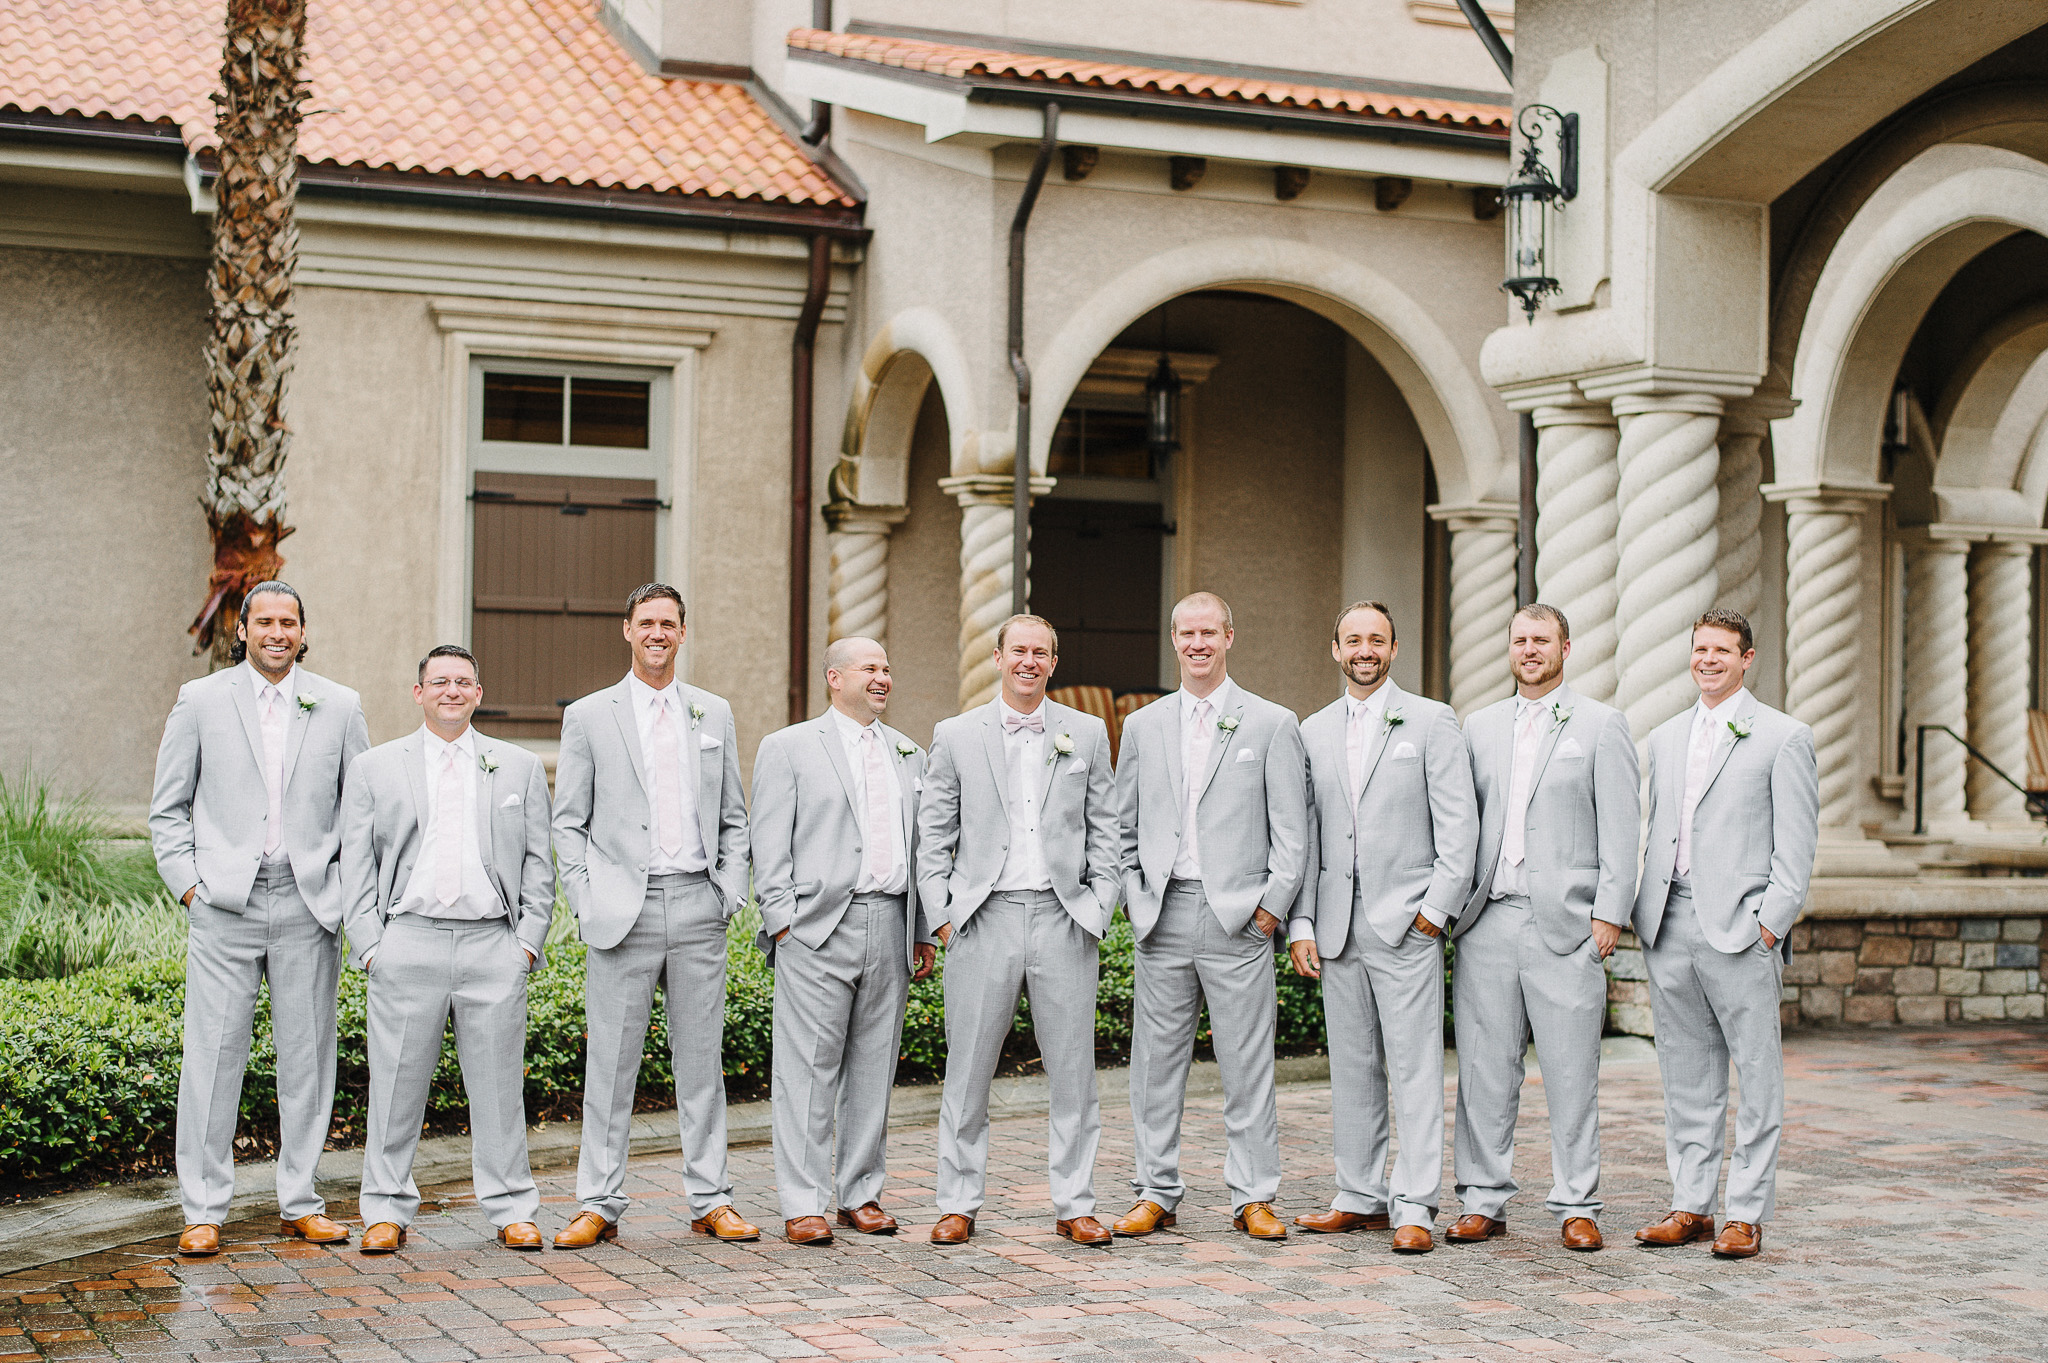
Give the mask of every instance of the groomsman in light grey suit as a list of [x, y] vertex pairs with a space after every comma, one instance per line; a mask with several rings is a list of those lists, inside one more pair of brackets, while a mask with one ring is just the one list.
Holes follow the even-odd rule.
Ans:
[[867, 1234], [894, 1233], [898, 1224], [878, 1203], [886, 1174], [887, 1124], [909, 982], [929, 975], [936, 953], [920, 922], [915, 879], [916, 811], [925, 763], [924, 750], [881, 721], [893, 684], [886, 652], [872, 639], [849, 637], [832, 642], [823, 660], [831, 706], [823, 716], [770, 734], [758, 749], [753, 783], [752, 846], [763, 925], [760, 941], [775, 970], [772, 1085], [774, 1152], [787, 1239], [796, 1244], [830, 1244], [834, 1233], [825, 1219], [836, 1188], [837, 1224]]
[[1740, 1082], [1735, 1141], [1726, 1190], [1726, 1223], [1711, 1249], [1722, 1258], [1755, 1256], [1774, 1208], [1776, 1166], [1784, 1099], [1779, 1006], [1786, 937], [1804, 907], [1817, 846], [1819, 783], [1810, 727], [1756, 700], [1743, 683], [1755, 657], [1750, 624], [1737, 612], [1715, 608], [1694, 624], [1691, 669], [1700, 700], [1653, 731], [1647, 743], [1649, 807], [1647, 845], [1632, 921], [1645, 949], [1665, 1100], [1667, 1160], [1673, 1185], [1672, 1212], [1636, 1235], [1652, 1246], [1679, 1245], [1714, 1235], [1714, 1211], [1724, 1148], [1731, 1058]]
[[[1469, 755], [1451, 708], [1401, 690], [1389, 675], [1399, 647], [1389, 608], [1370, 600], [1344, 609], [1333, 632], [1332, 654], [1346, 680], [1346, 694], [1301, 725], [1312, 771], [1312, 874], [1290, 924], [1290, 950], [1297, 973], [1321, 980], [1330, 1055], [1337, 1195], [1330, 1209], [1296, 1219], [1304, 1229], [1325, 1233], [1396, 1227], [1391, 1248], [1398, 1253], [1429, 1253], [1440, 1192], [1443, 1152], [1443, 933], [1470, 892], [1479, 826]], [[1389, 1181], [1389, 1090], [1402, 1142]]]
[[1233, 1228], [1256, 1238], [1283, 1239], [1287, 1230], [1271, 1210], [1281, 1177], [1274, 1058], [1277, 1009], [1272, 938], [1296, 897], [1307, 863], [1308, 807], [1305, 758], [1294, 713], [1248, 692], [1228, 678], [1226, 659], [1235, 637], [1230, 609], [1220, 597], [1201, 591], [1180, 600], [1170, 616], [1181, 690], [1133, 713], [1123, 731], [1117, 780], [1127, 909], [1136, 941], [1130, 1094], [1134, 1120], [1135, 1204], [1114, 1226], [1117, 1234], [1140, 1236], [1173, 1225], [1186, 1188], [1180, 1173], [1180, 1138], [1187, 1078], [1200, 1008], [1206, 999], [1223, 1086], [1227, 1151], [1224, 1172], [1234, 1211]]
[[282, 1233], [317, 1243], [345, 1242], [349, 1233], [329, 1218], [314, 1185], [318, 1159], [327, 1138], [336, 1076], [336, 1006], [343, 896], [339, 867], [341, 798], [346, 769], [369, 745], [358, 693], [297, 666], [305, 651], [305, 610], [297, 592], [285, 583], [267, 580], [244, 596], [231, 655], [237, 664], [182, 686], [162, 737], [148, 822], [159, 874], [190, 916], [176, 1156], [185, 1227], [178, 1244], [181, 1255], [214, 1255], [234, 1191], [233, 1143], [259, 988], [270, 982], [280, 1134], [276, 1174]]
[[350, 945], [369, 977], [366, 1013], [370, 1087], [360, 1203], [364, 1253], [389, 1253], [401, 1248], [420, 1201], [412, 1170], [433, 1076], [451, 1014], [469, 1109], [473, 1175], [477, 1197], [506, 1248], [537, 1252], [544, 1247], [534, 1220], [540, 1202], [528, 1158], [523, 1090], [528, 974], [542, 963], [557, 879], [550, 853], [548, 790], [542, 761], [521, 747], [486, 738], [469, 725], [483, 694], [475, 659], [466, 648], [443, 644], [422, 658], [413, 695], [425, 718], [421, 730], [367, 752], [349, 771], [344, 805], [342, 858]]
[[1623, 714], [1577, 694], [1562, 678], [1571, 647], [1568, 622], [1557, 608], [1533, 602], [1511, 619], [1509, 654], [1518, 693], [1475, 712], [1465, 725], [1481, 819], [1477, 884], [1455, 923], [1454, 1012], [1459, 1068], [1454, 1146], [1457, 1187], [1463, 1214], [1445, 1235], [1453, 1243], [1475, 1242], [1505, 1233], [1505, 1207], [1517, 1190], [1511, 1167], [1527, 1037], [1534, 1036], [1550, 1118], [1553, 1182], [1546, 1206], [1560, 1223], [1563, 1246], [1578, 1251], [1600, 1250], [1598, 1067], [1608, 988], [1602, 961], [1611, 953], [1633, 906], [1640, 812], [1636, 750]]
[[728, 919], [746, 899], [749, 877], [748, 831], [732, 710], [725, 700], [676, 679], [676, 662], [686, 631], [681, 595], [667, 584], [649, 583], [629, 594], [623, 631], [633, 657], [624, 680], [567, 707], [557, 770], [554, 836], [563, 890], [586, 945], [587, 1068], [577, 1194], [583, 1210], [554, 1240], [558, 1248], [584, 1248], [614, 1238], [628, 1200], [623, 1188], [637, 1080], [657, 987], [665, 1003], [692, 1231], [727, 1240], [754, 1240], [760, 1231], [734, 1212], [727, 1162], [726, 1105], [722, 1058]]
[[1107, 728], [1101, 720], [1044, 698], [1059, 655], [1057, 634], [1040, 616], [1015, 615], [999, 628], [995, 653], [1001, 689], [992, 703], [940, 723], [935, 730], [919, 803], [918, 892], [925, 917], [947, 949], [945, 984], [948, 1055], [938, 1137], [937, 1201], [941, 1216], [930, 1235], [934, 1244], [966, 1243], [985, 1199], [989, 1087], [1021, 993], [1028, 991], [1034, 1035], [1050, 1086], [1048, 1168], [1058, 1234], [1079, 1244], [1107, 1246], [1112, 1234], [1094, 1218], [1093, 1170], [1101, 1129], [1094, 1056], [1100, 941], [1116, 900], [1116, 831]]

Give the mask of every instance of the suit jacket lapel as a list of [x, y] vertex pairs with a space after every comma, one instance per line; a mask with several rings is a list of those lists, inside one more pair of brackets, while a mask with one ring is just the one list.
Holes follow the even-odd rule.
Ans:
[[[1230, 740], [1234, 737], [1235, 729], [1226, 731], [1216, 727], [1227, 713], [1219, 709], [1210, 723], [1213, 730], [1213, 745], [1210, 751], [1200, 793], [1205, 794], [1231, 745]], [[1241, 722], [1245, 705], [1241, 689], [1233, 688], [1233, 705], [1227, 714]]]
[[427, 817], [425, 751], [420, 732], [416, 730], [402, 740], [404, 759], [401, 764], [406, 774], [415, 822], [423, 847], [427, 821]]
[[1165, 704], [1171, 702], [1167, 724], [1169, 735], [1166, 756], [1169, 784], [1177, 803], [1185, 800], [1186, 776], [1184, 769], [1185, 727], [1188, 721], [1184, 711], [1184, 696], [1177, 692], [1158, 703]]
[[703, 721], [694, 716], [693, 709], [708, 709], [702, 706], [692, 688], [679, 684], [676, 690], [683, 709], [679, 719], [680, 740], [685, 753], [686, 777], [698, 793], [696, 804], [700, 830], [708, 857], [716, 861], [716, 834], [720, 821], [720, 790], [723, 772], [723, 754], [721, 749], [708, 750], [712, 759], [707, 762], [707, 751], [703, 745]]
[[1387, 747], [1395, 726], [1387, 722], [1386, 715], [1399, 707], [1401, 692], [1390, 678], [1385, 684], [1386, 695], [1382, 707], [1378, 733], [1370, 740], [1372, 744], [1366, 756], [1359, 791], [1359, 802], [1361, 803]]
[[265, 769], [262, 739], [255, 698], [245, 672], [237, 668], [237, 674], [230, 677], [229, 686], [232, 702], [241, 718], [251, 750], [252, 759], [259, 774]]
[[[1724, 727], [1730, 741], [1724, 745], [1717, 742], [1715, 752], [1701, 792], [1702, 801], [1712, 787], [1740, 740]], [[1723, 725], [1730, 721], [1739, 722], [1748, 721], [1753, 714], [1757, 703], [1753, 695], [1745, 695], [1728, 721], [1722, 721]]]
[[493, 767], [497, 762], [482, 734], [477, 734], [475, 745], [477, 754], [476, 789], [476, 811], [478, 846], [488, 876], [496, 884], [501, 897], [509, 908], [516, 911], [516, 899], [507, 893], [507, 888], [500, 880], [493, 852], [492, 832], [495, 806], [493, 772], [484, 762], [487, 757]]
[[281, 790], [289, 789], [297, 760], [314, 715], [296, 702], [296, 696], [286, 695], [282, 701], [289, 706], [285, 744], [285, 750], [281, 773]]
[[629, 678], [621, 681], [614, 689], [612, 698], [614, 717], [633, 772], [651, 806], [652, 790], [644, 765], [635, 709], [635, 699]]
[[1009, 811], [1009, 780], [1006, 745], [998, 701], [991, 701], [983, 710], [982, 717], [984, 748], [999, 799], [1007, 819]]
[[[914, 778], [909, 767], [909, 759], [897, 752], [897, 744], [903, 741], [903, 736], [881, 724], [879, 738], [885, 744], [884, 757], [885, 763], [892, 761], [896, 762], [897, 783], [900, 795], [898, 814], [902, 826], [905, 854], [907, 858], [914, 843], [913, 791], [911, 784]], [[915, 879], [913, 865], [911, 879]]]
[[1556, 711], [1559, 706], [1569, 711], [1576, 708], [1570, 702], [1575, 699], [1566, 687], [1560, 685], [1551, 695], [1551, 704], [1548, 710], [1549, 725], [1540, 743], [1530, 787], [1532, 799], [1569, 719], [1561, 723], [1556, 720]]
[[816, 724], [817, 734], [843, 790], [857, 828], [864, 826], [863, 812], [856, 798], [851, 771], [841, 740], [836, 730], [836, 723], [828, 712]]
[[1066, 719], [1066, 709], [1048, 700], [1040, 702], [1045, 728], [1041, 741], [1043, 771], [1038, 774], [1040, 778], [1039, 805], [1042, 811], [1059, 767], [1060, 758], [1053, 745], [1060, 732], [1071, 732], [1071, 724]]

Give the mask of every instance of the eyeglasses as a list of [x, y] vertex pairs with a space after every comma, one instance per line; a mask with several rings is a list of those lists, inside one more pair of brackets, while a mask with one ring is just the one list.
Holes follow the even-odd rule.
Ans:
[[464, 692], [480, 689], [480, 683], [469, 678], [433, 677], [424, 680], [421, 684], [423, 688], [430, 691], [453, 690]]

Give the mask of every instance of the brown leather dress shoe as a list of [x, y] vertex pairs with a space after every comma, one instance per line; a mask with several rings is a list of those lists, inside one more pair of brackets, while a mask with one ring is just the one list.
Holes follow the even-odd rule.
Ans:
[[406, 1243], [406, 1229], [394, 1223], [380, 1222], [365, 1228], [359, 1247], [361, 1252], [367, 1254], [386, 1254], [394, 1252]]
[[349, 1230], [320, 1213], [294, 1220], [281, 1220], [278, 1232], [282, 1235], [301, 1238], [313, 1244], [345, 1243], [349, 1238]]
[[193, 1224], [185, 1227], [179, 1239], [177, 1251], [181, 1256], [194, 1257], [217, 1255], [220, 1251], [220, 1226], [209, 1224]]
[[1114, 1235], [1129, 1237], [1140, 1237], [1162, 1229], [1173, 1228], [1177, 1223], [1177, 1215], [1148, 1200], [1139, 1200], [1126, 1215], [1113, 1223]]
[[616, 1241], [618, 1234], [617, 1222], [608, 1221], [599, 1213], [586, 1210], [579, 1213], [553, 1240], [557, 1249], [586, 1249], [602, 1241]]
[[1240, 1231], [1253, 1238], [1266, 1239], [1284, 1239], [1287, 1233], [1285, 1225], [1275, 1216], [1269, 1204], [1260, 1202], [1247, 1204], [1234, 1216], [1232, 1223], [1233, 1229]]
[[1088, 1246], [1107, 1246], [1113, 1244], [1114, 1234], [1091, 1215], [1072, 1219], [1056, 1221], [1056, 1230], [1059, 1235], [1077, 1244]]
[[897, 1219], [882, 1210], [877, 1202], [871, 1201], [855, 1209], [840, 1208], [837, 1213], [837, 1225], [869, 1235], [894, 1234], [898, 1228]]
[[1637, 1241], [1652, 1247], [1665, 1247], [1680, 1246], [1713, 1236], [1715, 1228], [1712, 1217], [1673, 1209], [1659, 1222], [1636, 1232], [1635, 1237]]
[[930, 1241], [935, 1244], [966, 1244], [973, 1233], [974, 1219], [961, 1214], [948, 1214], [941, 1217], [930, 1232]]
[[821, 1215], [813, 1215], [786, 1220], [785, 1225], [785, 1234], [788, 1241], [793, 1244], [818, 1245], [831, 1245], [834, 1240], [832, 1229]]
[[1303, 1214], [1295, 1219], [1294, 1224], [1310, 1232], [1322, 1234], [1344, 1233], [1361, 1230], [1385, 1230], [1390, 1224], [1387, 1213], [1364, 1214], [1331, 1209]]
[[691, 1221], [690, 1226], [692, 1232], [709, 1235], [721, 1241], [751, 1241], [759, 1239], [759, 1228], [741, 1219], [729, 1204], [713, 1210], [705, 1216]]
[[1432, 1232], [1428, 1227], [1410, 1225], [1400, 1227], [1395, 1231], [1391, 1246], [1392, 1252], [1404, 1254], [1419, 1254], [1431, 1252], [1434, 1247]]
[[1710, 1249], [1714, 1256], [1724, 1258], [1743, 1258], [1752, 1257], [1759, 1253], [1761, 1246], [1761, 1227], [1754, 1224], [1728, 1220]]
[[1589, 1218], [1575, 1217], [1566, 1219], [1561, 1228], [1561, 1243], [1569, 1250], [1584, 1252], [1598, 1251], [1604, 1247], [1604, 1240], [1596, 1223]]
[[1476, 1214], [1468, 1214], [1460, 1217], [1445, 1233], [1445, 1241], [1455, 1243], [1473, 1243], [1504, 1235], [1507, 1229], [1505, 1221]]
[[509, 1249], [526, 1252], [538, 1252], [544, 1249], [543, 1241], [537, 1226], [530, 1222], [508, 1223], [498, 1229], [496, 1238], [501, 1245]]

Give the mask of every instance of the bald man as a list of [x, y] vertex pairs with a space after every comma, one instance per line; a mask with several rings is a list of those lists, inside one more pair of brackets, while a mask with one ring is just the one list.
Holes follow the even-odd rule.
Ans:
[[863, 1234], [892, 1234], [898, 1226], [879, 1201], [886, 1174], [887, 1124], [909, 982], [930, 975], [936, 952], [921, 918], [914, 869], [917, 801], [924, 770], [924, 750], [881, 721], [893, 685], [887, 654], [874, 639], [838, 639], [827, 649], [824, 672], [831, 704], [824, 715], [769, 735], [758, 749], [752, 789], [755, 886], [764, 919], [760, 943], [775, 970], [772, 1085], [775, 1164], [787, 1238], [795, 1244], [829, 1245], [835, 1236], [825, 1217], [836, 1193], [836, 1224]]

